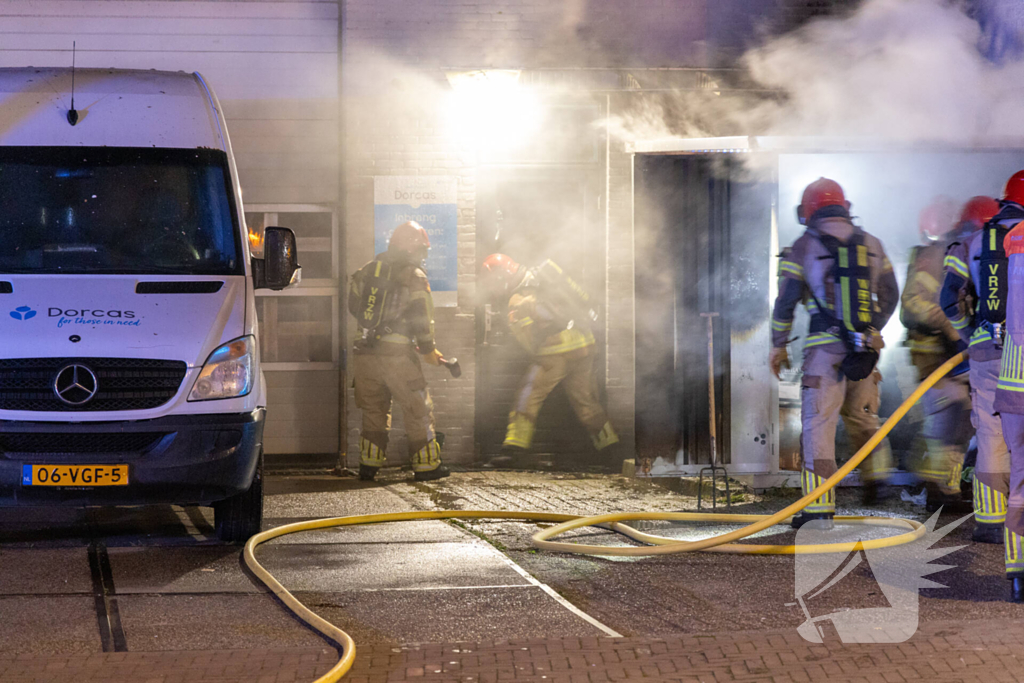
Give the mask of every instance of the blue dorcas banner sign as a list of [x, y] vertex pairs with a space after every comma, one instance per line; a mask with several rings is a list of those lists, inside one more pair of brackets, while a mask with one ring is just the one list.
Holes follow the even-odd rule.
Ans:
[[408, 221], [415, 221], [424, 227], [429, 236], [431, 248], [426, 262], [426, 266], [436, 306], [456, 306], [457, 300], [457, 178], [449, 176], [376, 176], [374, 180], [374, 216], [375, 254], [386, 250], [391, 234], [397, 226]]

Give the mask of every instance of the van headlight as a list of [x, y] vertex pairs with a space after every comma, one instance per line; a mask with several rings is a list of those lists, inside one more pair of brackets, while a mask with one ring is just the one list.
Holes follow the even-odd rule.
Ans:
[[254, 384], [254, 361], [255, 341], [253, 336], [246, 336], [224, 344], [214, 351], [207, 360], [189, 395], [188, 401], [199, 401], [240, 397], [249, 394]]

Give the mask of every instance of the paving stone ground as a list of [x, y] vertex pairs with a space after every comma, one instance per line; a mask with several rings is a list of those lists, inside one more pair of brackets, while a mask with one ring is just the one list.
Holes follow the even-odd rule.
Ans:
[[[951, 588], [922, 591], [919, 633], [906, 643], [846, 645], [830, 630], [823, 644], [806, 643], [795, 630], [803, 614], [785, 604], [793, 601], [793, 558], [693, 555], [628, 562], [533, 552], [529, 539], [536, 525], [475, 521], [463, 525], [582, 609], [628, 638], [580, 637], [551, 616], [563, 609], [550, 600], [492, 618], [472, 606], [499, 599], [485, 596], [472, 603], [454, 588], [419, 594], [389, 582], [390, 591], [354, 593], [335, 600], [309, 595], [310, 603], [357, 635], [358, 659], [346, 682], [363, 683], [428, 681], [582, 683], [638, 679], [657, 681], [885, 682], [914, 681], [1024, 681], [1024, 609], [1005, 602], [1001, 548], [969, 544], [969, 527], [958, 530], [947, 542], [968, 544], [948, 561], [954, 568], [936, 577]], [[0, 683], [121, 683], [311, 682], [335, 664], [339, 654], [282, 611], [269, 595], [235, 576], [236, 549], [182, 547], [176, 535], [163, 546], [147, 536], [139, 543], [111, 544], [110, 554], [131, 652], [97, 653], [96, 617], [87, 608], [93, 601], [83, 577], [53, 570], [64, 561], [87, 567], [83, 546], [66, 547], [58, 558], [51, 547], [20, 547], [18, 558], [8, 552], [8, 570], [27, 557], [50, 570], [8, 574], [7, 589], [18, 594], [7, 601], [27, 623], [74, 622], [92, 634], [77, 647], [58, 648], [38, 642], [44, 634], [68, 643], [76, 633], [49, 627], [18, 640], [20, 622], [6, 623], [8, 639], [0, 638]], [[645, 482], [613, 477], [491, 472], [459, 474], [429, 485], [413, 485], [403, 473], [393, 473], [374, 487], [338, 480], [296, 480], [272, 498], [275, 524], [302, 518], [394, 509], [542, 509], [583, 514], [636, 509], [692, 509], [693, 497]], [[417, 568], [456, 541], [477, 551], [484, 541], [436, 522], [431, 526], [370, 528], [291, 539], [297, 545], [265, 550], [268, 560], [275, 560], [294, 589], [310, 565], [320, 573], [341, 572], [347, 589], [358, 588], [353, 566], [322, 561], [317, 544], [335, 544], [332, 557], [351, 557], [353, 547], [390, 548], [389, 561], [365, 561], [382, 575], [363, 586], [414, 574], [393, 563], [415, 556]], [[24, 605], [44, 606], [35, 592], [74, 592], [61, 600], [83, 603], [83, 615], [64, 605], [46, 621]], [[875, 584], [854, 572], [830, 609], [864, 605], [849, 600]], [[764, 512], [784, 506], [786, 497], [746, 495], [734, 511]], [[444, 631], [443, 624], [466, 629], [467, 616], [487, 620], [488, 629]], [[602, 531], [580, 530], [595, 542], [622, 543], [622, 539]], [[229, 599], [241, 602], [239, 620], [217, 606]], [[395, 627], [402, 618], [425, 626], [420, 635]], [[148, 521], [117, 532], [148, 533], [159, 524]], [[916, 515], [898, 504], [882, 513]], [[397, 557], [401, 547], [419, 543], [417, 552]], [[150, 611], [136, 613], [140, 598], [152, 602]], [[522, 586], [498, 595], [518, 599]], [[409, 642], [463, 638], [477, 642]], [[527, 628], [513, 631], [512, 615]], [[172, 614], [163, 603], [185, 605]], [[846, 492], [840, 502], [849, 509], [851, 495]], [[209, 621], [204, 631], [197, 626], [204, 614]], [[516, 633], [546, 637], [514, 639]], [[443, 599], [459, 610], [442, 610]], [[139, 631], [143, 617], [150, 631]]]
[[[393, 646], [380, 645], [359, 649], [356, 665], [344, 680], [350, 683], [382, 683], [428, 681], [495, 683], [502, 681], [527, 681], [549, 683], [592, 683], [635, 679], [692, 683], [719, 683], [723, 681], [805, 683], [828, 680], [855, 683], [898, 683], [904, 681], [976, 681], [987, 683], [1024, 681], [1024, 625], [1019, 621], [995, 620], [974, 622], [929, 623], [906, 643], [846, 645], [833, 636], [820, 645], [807, 642], [792, 630], [657, 638], [568, 638]], [[78, 657], [0, 656], [0, 681], [18, 683], [84, 682], [209, 683], [248, 681], [259, 683], [311, 681], [328, 670], [338, 658], [334, 650], [327, 647], [229, 651], [116, 653]]]

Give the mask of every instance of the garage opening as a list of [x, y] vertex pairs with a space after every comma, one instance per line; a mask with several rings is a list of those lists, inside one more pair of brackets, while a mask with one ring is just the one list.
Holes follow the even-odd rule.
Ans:
[[[636, 275], [636, 438], [638, 454], [656, 458], [660, 467], [688, 470], [710, 462], [708, 371], [709, 336], [705, 314], [713, 312], [713, 351], [719, 462], [732, 463], [735, 414], [729, 408], [744, 401], [734, 393], [744, 386], [740, 361], [747, 350], [746, 339], [767, 321], [767, 293], [773, 190], [771, 183], [743, 182], [735, 159], [705, 156], [637, 155], [635, 163]], [[758, 441], [766, 441], [767, 414], [759, 416]]]

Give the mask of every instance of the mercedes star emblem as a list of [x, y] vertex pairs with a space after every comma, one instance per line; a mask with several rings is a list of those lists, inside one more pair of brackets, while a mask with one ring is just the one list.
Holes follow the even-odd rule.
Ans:
[[57, 374], [53, 383], [53, 391], [59, 399], [69, 405], [82, 405], [91, 400], [97, 392], [98, 386], [96, 375], [87, 366], [76, 364], [70, 364], [61, 369]]

